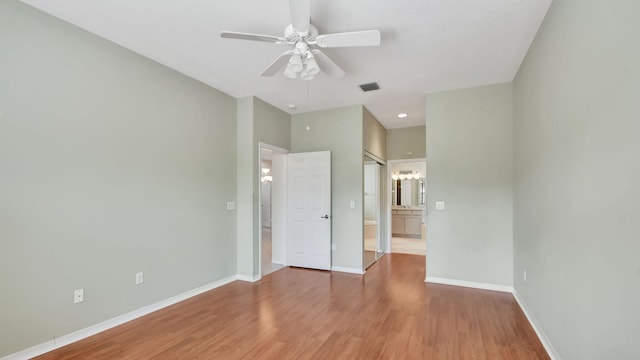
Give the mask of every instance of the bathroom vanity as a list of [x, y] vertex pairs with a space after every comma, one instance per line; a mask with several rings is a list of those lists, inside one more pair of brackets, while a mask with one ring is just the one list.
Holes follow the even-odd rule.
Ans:
[[422, 236], [422, 231], [423, 213], [424, 209], [420, 208], [412, 208], [394, 207], [392, 210], [392, 236], [402, 237], [421, 238]]

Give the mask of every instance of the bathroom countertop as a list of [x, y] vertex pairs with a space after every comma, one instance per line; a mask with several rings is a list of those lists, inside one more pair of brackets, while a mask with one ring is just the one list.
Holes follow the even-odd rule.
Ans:
[[425, 210], [425, 208], [424, 207], [412, 206], [394, 206], [393, 205], [392, 210]]

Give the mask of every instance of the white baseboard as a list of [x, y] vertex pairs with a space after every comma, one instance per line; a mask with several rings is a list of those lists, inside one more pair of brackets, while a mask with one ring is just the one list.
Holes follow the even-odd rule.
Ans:
[[439, 284], [458, 286], [472, 288], [487, 290], [495, 291], [513, 293], [513, 287], [511, 286], [502, 285], [485, 283], [474, 282], [454, 279], [442, 278], [427, 276], [424, 282]]
[[[169, 298], [116, 317], [46, 342], [42, 343], [21, 351], [0, 358], [0, 360], [26, 360], [86, 338], [174, 304], [237, 280], [254, 282], [260, 280], [260, 276], [234, 275]], [[552, 360], [560, 360], [559, 356], [544, 332], [538, 324], [526, 305], [524, 301], [513, 287], [508, 286], [434, 277], [428, 276], [424, 282], [457, 286], [512, 293], [517, 302]], [[331, 271], [361, 274], [366, 272], [356, 268], [332, 266]]]
[[336, 266], [332, 266], [331, 269], [331, 271], [341, 272], [357, 274], [361, 275], [366, 273], [361, 269], [357, 268], [345, 267]]
[[255, 282], [259, 281], [262, 277], [261, 275], [256, 275], [252, 276], [246, 275], [237, 275], [237, 280], [249, 282]]
[[284, 260], [278, 259], [272, 259], [272, 263], [275, 264], [281, 265], [284, 266], [286, 265]]
[[102, 332], [143, 316], [211, 290], [227, 284], [240, 278], [237, 274], [223, 279], [216, 281], [169, 298], [102, 322], [74, 332], [34, 346], [29, 348], [0, 358], [0, 360], [26, 360], [43, 354]]
[[526, 304], [515, 289], [514, 289], [512, 293], [516, 301], [519, 305], [532, 327], [543, 345], [549, 356], [552, 360], [560, 360], [560, 357], [546, 335], [533, 316], [528, 308]]

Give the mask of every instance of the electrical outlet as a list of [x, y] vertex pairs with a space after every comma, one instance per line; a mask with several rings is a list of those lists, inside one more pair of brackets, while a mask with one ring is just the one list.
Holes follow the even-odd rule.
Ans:
[[334, 243], [332, 243], [332, 251], [335, 251], [336, 249], [336, 244]]
[[523, 272], [523, 279], [526, 284], [527, 281], [527, 272], [525, 269]]
[[136, 272], [135, 279], [136, 285], [139, 285], [143, 283], [144, 281], [144, 277], [143, 272], [138, 272], [137, 274]]
[[74, 303], [78, 303], [83, 302], [83, 289], [78, 289], [74, 291]]
[[436, 201], [435, 206], [436, 204], [436, 210], [445, 210], [445, 202], [443, 201]]

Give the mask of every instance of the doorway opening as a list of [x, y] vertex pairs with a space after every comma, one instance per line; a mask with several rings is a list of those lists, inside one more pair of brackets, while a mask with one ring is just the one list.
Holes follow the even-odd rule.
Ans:
[[388, 217], [392, 226], [388, 229], [387, 236], [388, 241], [387, 246], [388, 252], [421, 255], [426, 255], [426, 191], [426, 159], [413, 159], [409, 160], [399, 160], [389, 161], [387, 178], [389, 182], [388, 191], [389, 197]]
[[363, 243], [363, 263], [365, 269], [369, 267], [379, 259], [385, 252], [384, 229], [383, 212], [385, 200], [384, 191], [385, 187], [384, 164], [382, 160], [378, 159], [374, 156], [365, 152], [364, 157], [364, 183], [363, 202], [364, 206]]
[[278, 270], [286, 266], [286, 155], [289, 150], [263, 143], [259, 143], [259, 197], [258, 201], [259, 247], [260, 254], [259, 259], [260, 277]]

